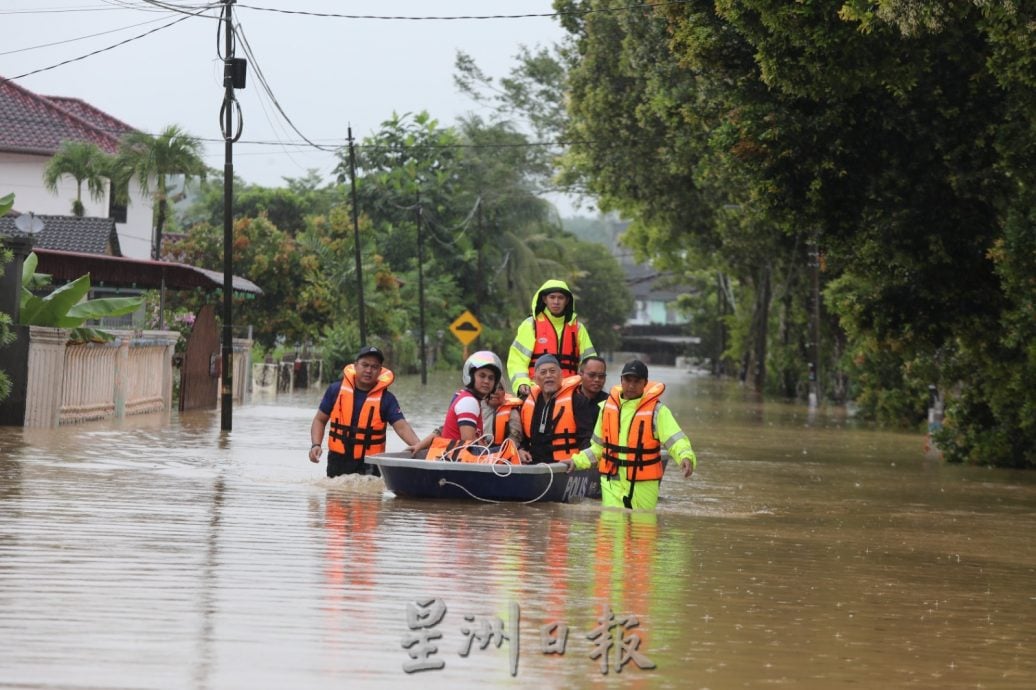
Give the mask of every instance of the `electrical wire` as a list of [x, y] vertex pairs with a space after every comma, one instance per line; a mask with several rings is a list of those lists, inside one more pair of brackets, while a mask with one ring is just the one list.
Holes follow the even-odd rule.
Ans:
[[324, 18], [336, 18], [361, 20], [442, 21], [467, 20], [503, 20], [537, 18], [553, 18], [565, 16], [581, 16], [631, 11], [642, 9], [686, 4], [689, 0], [670, 0], [666, 2], [651, 2], [601, 8], [595, 8], [566, 12], [484, 15], [435, 16], [369, 15], [357, 15], [299, 10], [288, 10], [244, 4], [236, 4], [238, 8], [285, 14], [310, 16]]
[[330, 148], [319, 145], [304, 135], [283, 109], [263, 73], [240, 24], [237, 22], [235, 34], [240, 36], [245, 55], [250, 59], [256, 78], [269, 98], [272, 104], [295, 133], [299, 135], [308, 145], [316, 149], [327, 152], [335, 152], [338, 148]]
[[163, 21], [164, 17], [160, 17], [139, 23], [95, 33], [64, 40], [0, 52], [0, 56], [15, 54], [39, 49], [67, 44], [84, 40], [100, 36], [123, 31], [145, 25]]
[[193, 17], [191, 16], [184, 16], [169, 23], [133, 37], [124, 40], [114, 44], [77, 57], [68, 59], [55, 64], [28, 72], [10, 78], [0, 77], [0, 81], [15, 81], [19, 79], [47, 71], [72, 63], [109, 51], [145, 37], [175, 25]]

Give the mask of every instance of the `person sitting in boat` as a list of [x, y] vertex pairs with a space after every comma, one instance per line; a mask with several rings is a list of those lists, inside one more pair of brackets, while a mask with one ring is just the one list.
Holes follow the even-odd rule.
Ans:
[[544, 354], [537, 359], [535, 370], [535, 382], [523, 404], [521, 414], [523, 440], [519, 448], [519, 456], [523, 463], [554, 462], [570, 459], [578, 450], [575, 417], [573, 407], [573, 393], [580, 383], [580, 376], [563, 377], [560, 363], [554, 355]]
[[499, 445], [509, 438], [517, 445], [522, 441], [522, 432], [520, 412], [523, 403], [522, 399], [507, 393], [501, 380], [497, 385], [495, 390], [483, 403], [483, 425], [487, 434], [492, 431], [493, 436], [492, 445]]
[[[411, 450], [415, 456], [431, 459], [444, 459], [465, 462], [499, 462], [518, 463], [518, 457], [514, 443], [499, 446], [493, 443], [493, 427], [487, 430], [483, 414], [483, 407], [496, 390], [502, 376], [502, 364], [497, 356], [489, 351], [481, 351], [469, 356], [462, 369], [462, 380], [465, 386], [455, 394], [450, 404], [443, 426], [435, 430]], [[421, 455], [417, 452], [428, 450]]]
[[612, 388], [596, 425], [590, 447], [580, 451], [572, 457], [569, 469], [589, 469], [595, 461], [601, 476], [602, 506], [652, 511], [657, 503], [663, 468], [662, 448], [683, 468], [684, 478], [690, 477], [696, 467], [697, 459], [689, 441], [670, 411], [659, 399], [665, 387], [662, 383], [649, 381], [647, 365], [638, 360], [632, 360], [623, 365], [620, 384]]
[[562, 376], [575, 375], [581, 359], [597, 354], [586, 328], [576, 317], [572, 292], [564, 281], [552, 279], [547, 281], [537, 290], [532, 300], [532, 315], [520, 324], [508, 355], [507, 370], [512, 390], [520, 397], [524, 398], [528, 395], [535, 372], [535, 365], [541, 355], [552, 355], [559, 363]]
[[[388, 424], [408, 446], [415, 446], [420, 440], [404, 417], [396, 398], [388, 389], [394, 380], [393, 372], [383, 366], [384, 356], [381, 350], [372, 346], [365, 346], [357, 353], [354, 363], [344, 366], [342, 380], [331, 383], [326, 391], [311, 424], [311, 446], [308, 460], [317, 464], [320, 460], [325, 429], [330, 421], [328, 443], [327, 476], [333, 477], [345, 474], [366, 474], [371, 467], [365, 461], [366, 456], [385, 452]], [[372, 474], [380, 474], [375, 466]]]
[[577, 445], [579, 449], [584, 449], [590, 446], [592, 434], [601, 410], [601, 403], [608, 399], [608, 394], [603, 389], [606, 378], [606, 363], [603, 358], [593, 355], [583, 359], [579, 367], [580, 384], [573, 394], [573, 406], [576, 422]]
[[455, 393], [447, 411], [441, 436], [449, 440], [474, 441], [484, 435], [484, 425], [482, 413], [482, 402], [494, 392], [498, 383], [502, 378], [503, 366], [498, 356], [490, 351], [480, 351], [471, 355], [465, 362], [462, 369], [462, 381], [465, 386]]

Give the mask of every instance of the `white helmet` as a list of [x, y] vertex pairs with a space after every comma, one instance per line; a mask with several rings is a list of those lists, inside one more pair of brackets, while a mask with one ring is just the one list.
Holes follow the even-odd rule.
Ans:
[[503, 372], [503, 366], [499, 357], [494, 353], [490, 351], [478, 351], [468, 357], [463, 366], [462, 373], [462, 380], [465, 387], [471, 386], [474, 372], [479, 369], [488, 368], [494, 370], [498, 383], [502, 380]]

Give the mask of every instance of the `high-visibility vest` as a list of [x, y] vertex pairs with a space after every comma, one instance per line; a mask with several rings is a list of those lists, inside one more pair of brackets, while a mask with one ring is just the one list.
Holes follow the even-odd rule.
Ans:
[[338, 397], [330, 414], [328, 444], [329, 451], [340, 454], [351, 460], [361, 461], [369, 454], [379, 454], [385, 451], [387, 425], [381, 414], [382, 393], [395, 381], [393, 371], [383, 367], [375, 384], [367, 394], [360, 410], [356, 426], [352, 424], [355, 389], [355, 369], [352, 363], [343, 368], [343, 378]]
[[602, 475], [616, 476], [621, 468], [626, 468], [626, 476], [630, 481], [649, 480], [661, 480], [664, 468], [661, 457], [662, 446], [656, 435], [654, 427], [654, 414], [665, 384], [649, 381], [628, 428], [625, 444], [621, 443], [620, 417], [621, 399], [621, 385], [613, 387], [602, 411], [601, 426], [603, 452], [597, 468]]
[[[551, 448], [554, 461], [567, 460], [579, 450], [572, 396], [581, 381], [580, 376], [569, 376], [562, 381], [561, 387], [554, 398], [553, 417], [553, 432], [551, 438]], [[528, 439], [533, 437], [535, 406], [542, 392], [539, 386], [534, 385], [524, 403], [521, 412], [523, 432]]]
[[558, 359], [563, 376], [571, 376], [577, 373], [580, 361], [579, 336], [579, 323], [575, 320], [570, 321], [565, 324], [559, 337], [554, 325], [545, 315], [541, 314], [535, 317], [535, 341], [529, 361], [529, 377], [533, 379], [535, 372], [535, 363], [540, 356], [546, 354], [554, 355]]
[[501, 444], [508, 436], [508, 427], [511, 411], [520, 408], [523, 404], [522, 399], [517, 397], [508, 395], [500, 406], [495, 410], [493, 434], [493, 444]]

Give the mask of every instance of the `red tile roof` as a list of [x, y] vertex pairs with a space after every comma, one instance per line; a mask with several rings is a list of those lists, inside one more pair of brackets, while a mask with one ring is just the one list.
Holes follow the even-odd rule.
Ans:
[[133, 127], [86, 102], [77, 98], [58, 96], [45, 96], [44, 98], [89, 122], [98, 128], [117, 138], [121, 138], [125, 134], [135, 131]]
[[0, 76], [0, 151], [46, 155], [50, 156], [57, 152], [63, 142], [68, 140], [93, 142], [109, 153], [117, 152], [120, 134], [131, 130], [129, 126], [78, 99], [40, 96]]

